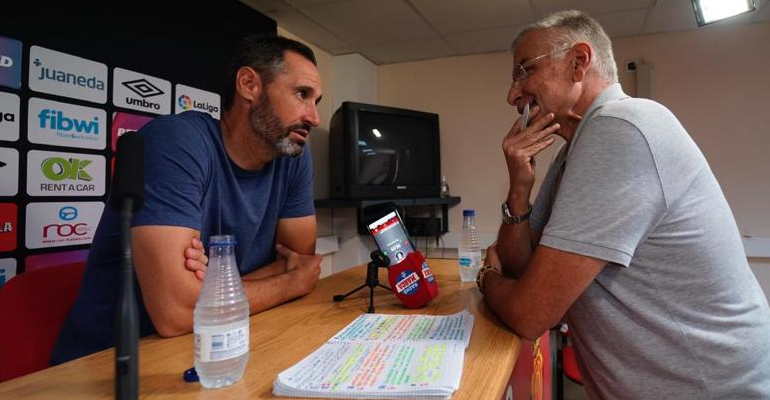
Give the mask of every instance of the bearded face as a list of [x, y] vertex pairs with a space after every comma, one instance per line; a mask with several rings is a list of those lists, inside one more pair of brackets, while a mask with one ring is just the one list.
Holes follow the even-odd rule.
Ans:
[[290, 135], [293, 130], [304, 129], [310, 132], [311, 126], [306, 124], [296, 124], [287, 126], [283, 126], [279, 118], [273, 109], [265, 90], [261, 95], [257, 104], [253, 106], [250, 113], [251, 125], [257, 135], [261, 135], [267, 144], [275, 150], [277, 154], [281, 155], [294, 157], [299, 156], [302, 152], [304, 143], [298, 143], [291, 140]]

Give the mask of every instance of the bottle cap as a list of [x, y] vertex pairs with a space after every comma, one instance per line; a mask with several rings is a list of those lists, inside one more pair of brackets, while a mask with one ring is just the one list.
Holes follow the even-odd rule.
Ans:
[[194, 367], [184, 371], [183, 378], [184, 382], [195, 382], [199, 381], [199, 377], [197, 374], [197, 372]]
[[464, 210], [463, 211], [463, 217], [471, 216], [475, 216], [475, 210], [473, 209], [466, 209]]

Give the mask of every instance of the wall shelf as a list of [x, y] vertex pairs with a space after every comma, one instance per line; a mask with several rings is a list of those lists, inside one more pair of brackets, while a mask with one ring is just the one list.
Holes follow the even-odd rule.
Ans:
[[[437, 215], [437, 209], [440, 205], [441, 211], [440, 228], [437, 232], [434, 226], [430, 226], [427, 236], [438, 236], [448, 231], [448, 207], [461, 203], [461, 197], [457, 196], [449, 196], [447, 197], [407, 198], [383, 199], [339, 199], [335, 198], [317, 199], [314, 202], [316, 208], [353, 208], [357, 209], [357, 227], [359, 234], [368, 234], [364, 220], [363, 209], [369, 206], [379, 204], [391, 202], [399, 206], [404, 208], [405, 214], [408, 214], [408, 208], [419, 206], [428, 206], [429, 216], [430, 220], [434, 220]], [[408, 215], [401, 215], [406, 219]]]

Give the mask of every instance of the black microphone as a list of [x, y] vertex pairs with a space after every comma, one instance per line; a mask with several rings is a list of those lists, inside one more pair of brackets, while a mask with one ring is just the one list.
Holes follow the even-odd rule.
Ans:
[[139, 320], [133, 281], [134, 267], [133, 269], [130, 229], [133, 213], [141, 208], [144, 194], [143, 141], [139, 134], [132, 131], [124, 134], [118, 139], [114, 174], [109, 201], [111, 207], [120, 212], [122, 261], [121, 267], [122, 283], [116, 312], [115, 329], [115, 372], [116, 376], [115, 397], [120, 400], [133, 400], [138, 398], [138, 354]]

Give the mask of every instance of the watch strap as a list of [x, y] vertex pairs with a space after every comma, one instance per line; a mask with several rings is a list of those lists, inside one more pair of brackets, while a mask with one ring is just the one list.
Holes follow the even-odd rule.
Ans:
[[527, 211], [523, 214], [517, 215], [512, 214], [508, 205], [507, 201], [502, 202], [502, 209], [503, 223], [508, 224], [517, 224], [522, 222], [528, 220], [531, 214], [532, 210], [532, 206], [530, 203]]

